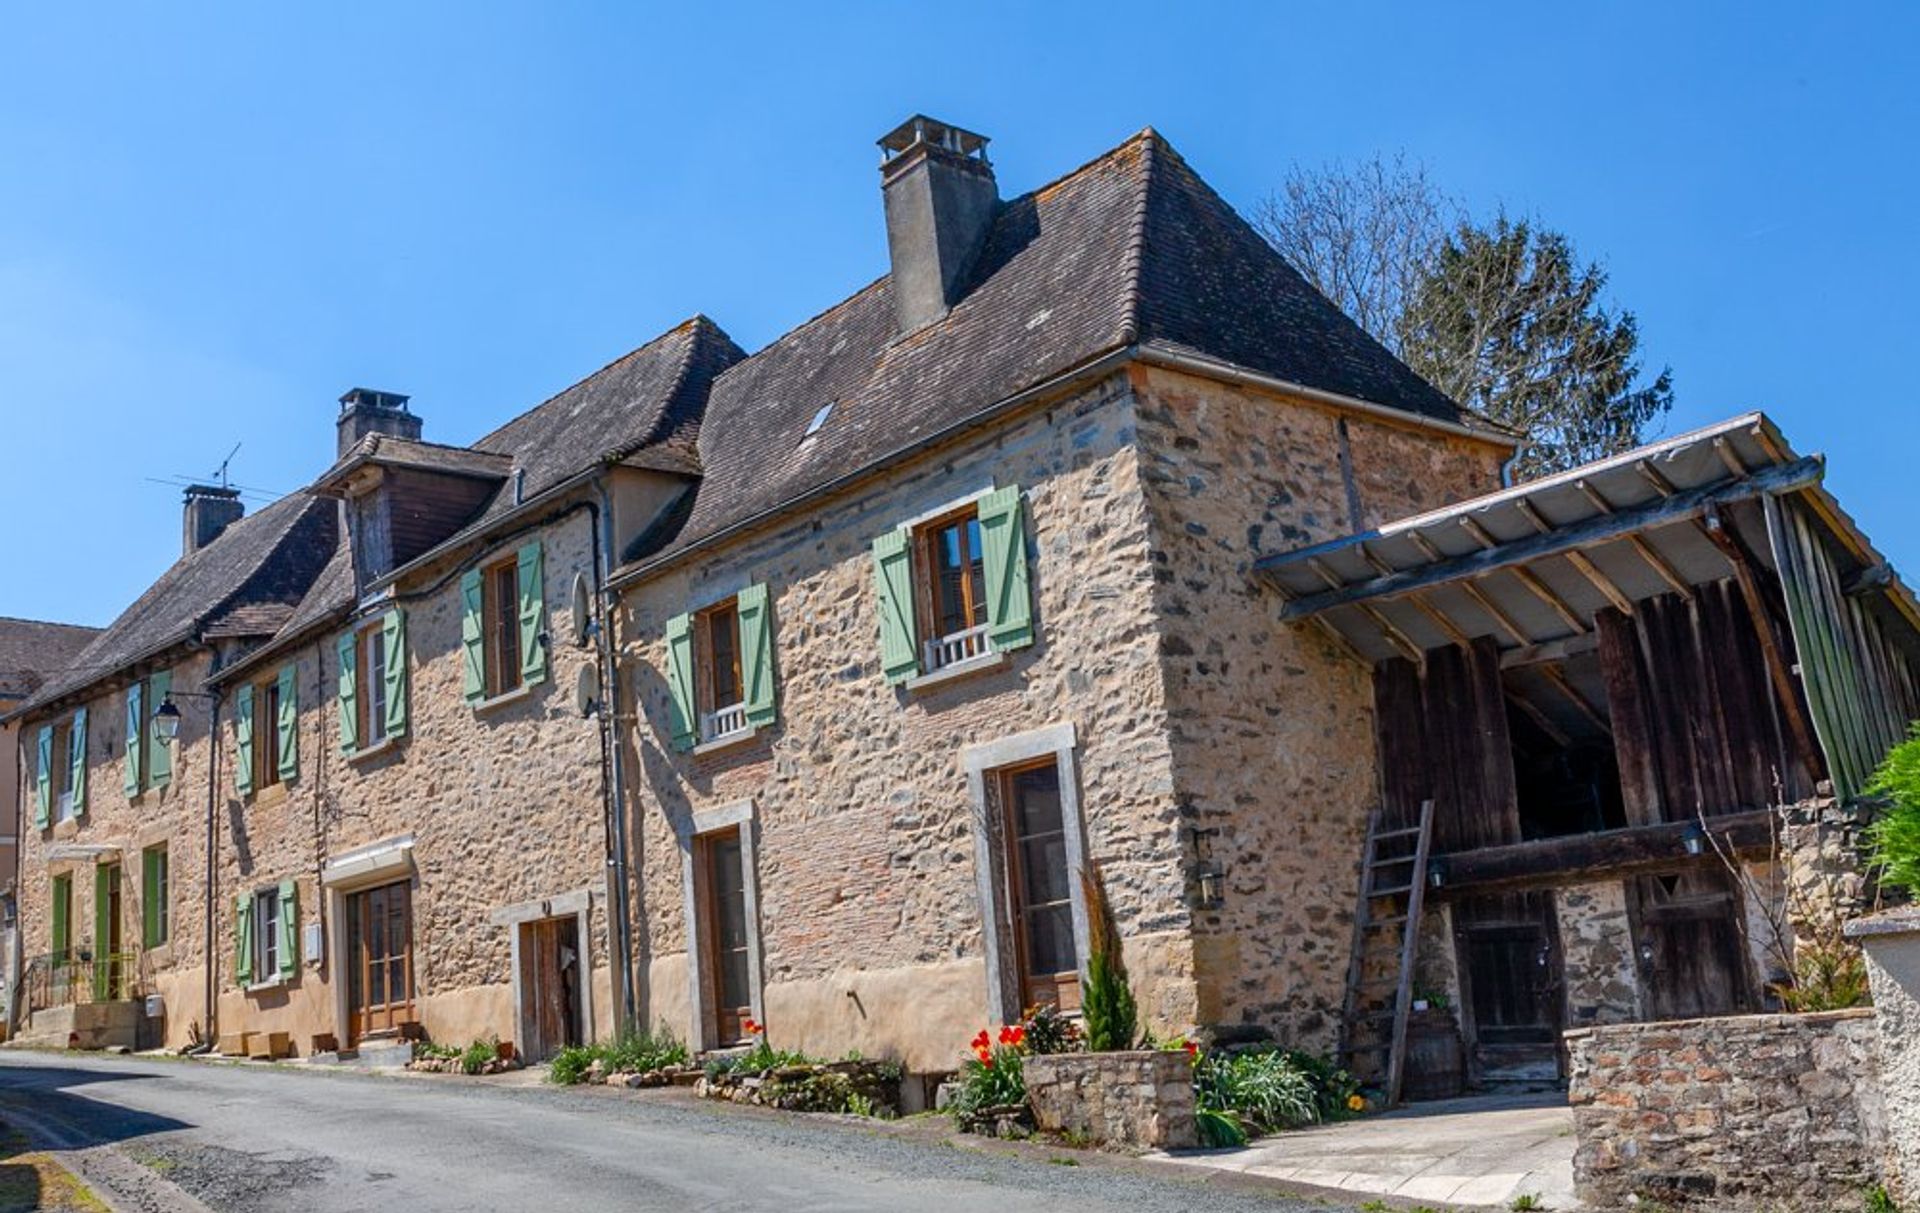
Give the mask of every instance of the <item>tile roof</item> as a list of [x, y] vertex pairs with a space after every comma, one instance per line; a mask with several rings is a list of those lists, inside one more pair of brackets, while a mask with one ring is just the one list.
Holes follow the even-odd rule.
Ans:
[[177, 645], [195, 640], [216, 621], [231, 635], [267, 636], [274, 630], [273, 613], [254, 609], [267, 606], [291, 607], [302, 599], [338, 544], [338, 505], [305, 490], [288, 495], [231, 525], [215, 541], [176, 562], [56, 676], [48, 678], [20, 710], [31, 710], [73, 693]]
[[477, 451], [470, 448], [433, 443], [378, 433], [366, 435], [338, 461], [317, 483], [325, 484], [362, 465], [373, 464], [497, 480], [504, 479], [510, 472], [511, 459], [504, 454]]
[[101, 629], [60, 623], [0, 617], [0, 700], [22, 697], [29, 694], [47, 678], [60, 673], [100, 634]]
[[[904, 336], [897, 334], [889, 281], [884, 277], [725, 372], [716, 383], [698, 434], [704, 479], [678, 533], [634, 544], [625, 559], [671, 554], [939, 434], [988, 407], [1113, 350], [1135, 344], [1210, 357], [1285, 380], [1443, 421], [1459, 422], [1461, 411], [1365, 333], [1298, 274], [1150, 128], [1057, 182], [1002, 204], [960, 299], [942, 319]], [[830, 405], [824, 424], [809, 437], [808, 425]]]

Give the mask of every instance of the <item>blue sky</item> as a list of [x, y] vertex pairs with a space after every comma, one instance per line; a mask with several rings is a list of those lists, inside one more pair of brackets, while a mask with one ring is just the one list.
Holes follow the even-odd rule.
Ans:
[[1004, 195], [1056, 177], [1150, 123], [1243, 211], [1280, 181], [1289, 164], [1404, 150], [1472, 208], [1533, 212], [1610, 267], [1615, 302], [1638, 313], [1648, 365], [1672, 365], [1678, 401], [1668, 432], [1758, 407], [1773, 413], [1797, 447], [1831, 455], [1830, 486], [1898, 565], [1920, 571], [1906, 503], [1920, 430], [1913, 375], [1920, 224], [1920, 6], [1654, 5], [1098, 5], [795, 6], [482, 5], [14, 6], [0, 54], [0, 426], [16, 518], [0, 613], [107, 623], [178, 551], [179, 490], [148, 479], [209, 473], [236, 443], [235, 483], [270, 492], [297, 488], [331, 461], [335, 398], [354, 384], [409, 392], [433, 439], [465, 443], [698, 310], [752, 350], [885, 271], [874, 139], [916, 109], [989, 134]]

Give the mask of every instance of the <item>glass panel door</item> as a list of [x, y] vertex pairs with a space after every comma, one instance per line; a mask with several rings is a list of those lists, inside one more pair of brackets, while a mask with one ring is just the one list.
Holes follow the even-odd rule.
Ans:
[[1023, 1005], [1048, 1004], [1070, 1011], [1079, 1007], [1079, 962], [1073, 932], [1070, 873], [1066, 855], [1065, 832], [1058, 766], [1050, 758], [1042, 763], [1011, 769], [1003, 774], [1009, 850], [1007, 868]]
[[715, 1010], [715, 1038], [722, 1046], [744, 1041], [744, 1020], [752, 1016], [748, 953], [748, 925], [745, 900], [745, 879], [741, 839], [737, 828], [705, 838], [707, 901], [707, 965]]
[[369, 1035], [391, 1032], [412, 1020], [410, 894], [408, 883], [401, 882], [350, 895], [346, 902], [349, 934], [349, 1033], [354, 1043]]

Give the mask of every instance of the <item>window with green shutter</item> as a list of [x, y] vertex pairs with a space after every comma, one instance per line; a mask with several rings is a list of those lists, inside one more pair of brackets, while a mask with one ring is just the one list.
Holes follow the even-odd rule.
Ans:
[[172, 746], [157, 739], [152, 732], [152, 719], [159, 706], [168, 701], [171, 691], [171, 671], [157, 671], [150, 676], [145, 701], [147, 707], [146, 718], [142, 721], [143, 743], [146, 753], [148, 787], [157, 788], [170, 785], [171, 775]]
[[402, 737], [408, 729], [408, 702], [406, 617], [404, 609], [396, 608], [384, 614], [380, 626], [382, 649], [381, 675], [384, 697], [381, 714], [387, 737]]
[[298, 712], [295, 665], [289, 664], [279, 670], [276, 680], [275, 706], [277, 723], [274, 771], [281, 782], [290, 781], [298, 777]]
[[348, 631], [339, 636], [336, 643], [337, 669], [337, 700], [339, 744], [342, 752], [348, 754], [356, 753], [360, 743], [359, 725], [361, 709], [357, 680], [360, 660], [360, 637], [356, 632]]
[[1031, 645], [1034, 641], [1031, 594], [1021, 492], [1018, 486], [1006, 486], [986, 495], [977, 505], [982, 542], [988, 637], [994, 651], [1007, 651]]
[[299, 957], [297, 928], [298, 922], [298, 904], [297, 883], [291, 879], [281, 882], [277, 891], [278, 911], [277, 919], [278, 933], [276, 956], [278, 976], [289, 979], [297, 972]]
[[464, 696], [468, 702], [476, 702], [487, 697], [485, 606], [485, 575], [479, 568], [464, 572], [461, 579], [462, 618], [462, 640], [464, 656], [463, 679]]
[[669, 689], [672, 696], [675, 746], [724, 742], [749, 736], [757, 729], [775, 724], [777, 692], [772, 644], [770, 600], [766, 584], [755, 583], [734, 596], [668, 622]]
[[684, 751], [696, 745], [696, 713], [693, 670], [692, 619], [691, 614], [680, 614], [669, 619], [666, 626], [666, 680], [668, 685], [670, 714], [669, 729], [671, 744], [674, 749]]
[[898, 683], [951, 668], [984, 665], [989, 657], [1033, 644], [1035, 636], [1022, 495], [1018, 486], [1006, 486], [929, 520], [879, 536], [873, 544], [877, 595], [880, 610], [882, 666], [890, 682]]
[[144, 726], [146, 713], [143, 701], [144, 684], [137, 682], [128, 687], [125, 694], [125, 737], [123, 786], [126, 796], [130, 798], [139, 796], [146, 787], [145, 750], [147, 743], [147, 731]]
[[170, 865], [168, 847], [164, 844], [144, 848], [142, 854], [142, 889], [141, 898], [143, 946], [148, 949], [159, 948], [170, 940]]
[[236, 688], [234, 729], [235, 741], [235, 787], [240, 796], [250, 796], [254, 787], [254, 775], [256, 762], [254, 728], [255, 702], [255, 687], [249, 683]]
[[254, 900], [253, 895], [242, 895], [236, 901], [235, 951], [237, 984], [244, 987], [252, 983], [254, 970], [253, 965], [255, 947], [253, 914]]
[[53, 801], [53, 764], [55, 729], [52, 724], [41, 726], [36, 737], [36, 762], [34, 770], [35, 785], [34, 798], [36, 828], [45, 829], [50, 825]]
[[68, 783], [71, 799], [71, 815], [77, 818], [84, 815], [86, 807], [88, 743], [88, 710], [83, 707], [76, 710], [72, 718], [69, 735], [70, 761], [70, 774]]
[[771, 726], [777, 720], [775, 668], [773, 650], [770, 594], [764, 582], [743, 589], [738, 597], [737, 610], [744, 705], [748, 722], [755, 728]]
[[900, 684], [921, 673], [918, 653], [910, 540], [908, 533], [896, 530], [883, 533], [872, 542], [879, 619], [882, 668], [889, 683]]
[[521, 682], [526, 685], [536, 685], [544, 681], [547, 673], [543, 552], [542, 544], [536, 541], [523, 546], [517, 554], [519, 642], [521, 666], [520, 673]]
[[512, 556], [462, 575], [463, 639], [466, 654], [465, 693], [471, 703], [504, 696], [544, 681], [548, 672], [543, 547], [537, 540], [518, 549]]

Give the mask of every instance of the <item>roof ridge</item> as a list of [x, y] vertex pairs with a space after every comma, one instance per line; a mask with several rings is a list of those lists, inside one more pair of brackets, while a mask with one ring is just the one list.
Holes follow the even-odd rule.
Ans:
[[105, 630], [100, 626], [71, 623], [57, 620], [49, 620], [7, 615], [0, 615], [0, 625], [11, 624], [25, 624], [37, 626], [66, 628], [97, 632]]
[[1165, 143], [1150, 125], [1121, 146], [1125, 147], [1137, 142], [1141, 144], [1139, 191], [1122, 255], [1123, 308], [1118, 340], [1121, 345], [1130, 345], [1139, 340], [1142, 292], [1142, 276], [1149, 223], [1149, 213], [1156, 169], [1156, 150]]
[[702, 320], [713, 323], [700, 312], [657, 334], [640, 345], [610, 360], [590, 373], [581, 376], [541, 400], [536, 404], [514, 415], [492, 430], [475, 439], [467, 449], [480, 450], [481, 444], [496, 438], [521, 420], [598, 376], [617, 366], [630, 361], [665, 341], [681, 334], [683, 330], [695, 329]]

